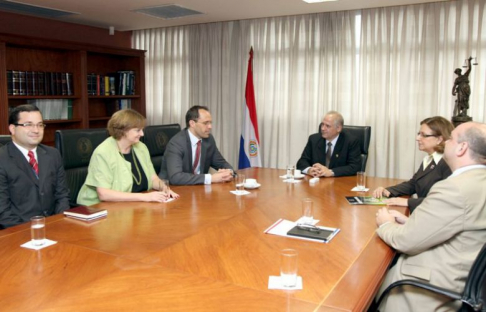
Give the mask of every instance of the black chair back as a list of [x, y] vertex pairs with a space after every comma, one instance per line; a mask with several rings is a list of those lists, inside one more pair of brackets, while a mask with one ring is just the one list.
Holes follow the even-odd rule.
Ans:
[[359, 140], [361, 149], [361, 171], [366, 171], [367, 159], [368, 159], [369, 147], [371, 135], [371, 126], [354, 126], [344, 125], [343, 130], [350, 134]]
[[[343, 125], [343, 131], [347, 133], [358, 139], [361, 149], [361, 167], [360, 171], [366, 171], [366, 167], [367, 163], [369, 147], [371, 135], [371, 126], [357, 126]], [[321, 131], [322, 122], [319, 126], [319, 134]]]
[[70, 202], [71, 206], [77, 206], [76, 202], [79, 191], [84, 182], [85, 182], [88, 171], [88, 167], [91, 156], [95, 148], [107, 138], [108, 134], [106, 129], [72, 129], [68, 130], [56, 130], [55, 137], [55, 145], [61, 154], [66, 175], [66, 181], [70, 190]]
[[465, 288], [462, 297], [463, 305], [460, 311], [486, 311], [486, 243], [479, 253], [475, 261], [472, 266], [466, 281]]
[[7, 143], [11, 141], [11, 136], [9, 135], [0, 135], [0, 147], [1, 147], [7, 144]]
[[170, 139], [181, 130], [181, 126], [178, 124], [169, 124], [165, 125], [159, 125], [147, 126], [144, 130], [144, 136], [142, 140], [146, 145], [150, 153], [151, 159], [156, 173], [158, 174], [160, 171], [162, 161], [162, 157], [165, 152], [166, 147]]
[[462, 304], [458, 312], [486, 312], [486, 244], [483, 246], [470, 269], [463, 293], [461, 294], [454, 291], [423, 282], [424, 281], [406, 279], [397, 281], [388, 286], [383, 292], [379, 298], [368, 311], [379, 311], [378, 308], [383, 300], [393, 288], [399, 287], [406, 285], [417, 287], [455, 300], [460, 300]]

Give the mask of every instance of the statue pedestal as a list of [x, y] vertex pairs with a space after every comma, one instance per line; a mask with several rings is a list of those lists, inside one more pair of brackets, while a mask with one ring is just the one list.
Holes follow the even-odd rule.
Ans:
[[467, 122], [472, 121], [472, 117], [466, 116], [453, 116], [452, 118], [452, 122], [454, 126], [455, 127], [456, 127], [463, 123]]

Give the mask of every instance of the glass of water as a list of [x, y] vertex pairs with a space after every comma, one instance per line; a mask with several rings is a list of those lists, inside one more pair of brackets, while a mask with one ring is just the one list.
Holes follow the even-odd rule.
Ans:
[[236, 191], [238, 192], [242, 192], [244, 190], [245, 180], [246, 179], [244, 174], [238, 173], [236, 176], [235, 183], [236, 187]]
[[44, 245], [45, 241], [45, 217], [43, 216], [35, 216], [30, 219], [31, 221], [31, 236], [32, 244], [35, 246], [40, 246]]
[[304, 198], [302, 201], [302, 219], [301, 217], [302, 224], [307, 224], [312, 225], [313, 223], [314, 218], [313, 217], [313, 203], [312, 199], [308, 198]]
[[281, 251], [281, 258], [280, 275], [281, 281], [283, 286], [288, 287], [295, 287], [297, 282], [297, 278], [298, 264], [297, 266], [298, 255], [297, 251], [293, 249], [285, 249]]
[[294, 179], [295, 170], [295, 166], [293, 165], [288, 165], [287, 168], [287, 172], [286, 176], [288, 180], [293, 181]]

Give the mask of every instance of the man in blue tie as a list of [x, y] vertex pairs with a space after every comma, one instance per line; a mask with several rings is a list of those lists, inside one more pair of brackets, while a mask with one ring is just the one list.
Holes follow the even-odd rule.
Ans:
[[43, 121], [41, 113], [37, 107], [32, 105], [21, 105], [14, 108], [9, 115], [9, 130], [11, 134], [12, 141], [0, 148], [0, 229], [9, 227], [29, 221], [32, 216], [48, 216], [62, 212], [69, 208], [69, 192], [65, 179], [65, 175], [60, 154], [56, 149], [40, 144], [43, 138], [45, 125]]
[[[159, 178], [168, 179], [172, 185], [184, 185], [207, 184], [231, 181], [233, 178], [233, 168], [221, 155], [211, 134], [212, 124], [212, 120], [211, 115], [207, 107], [201, 106], [192, 106], [186, 114], [186, 128], [182, 130], [171, 139], [168, 144], [162, 162]], [[211, 166], [217, 171], [212, 174], [208, 173]]]
[[297, 169], [299, 169], [304, 173], [316, 177], [334, 177], [355, 175], [359, 170], [361, 166], [361, 152], [358, 140], [349, 134], [342, 131], [344, 123], [342, 115], [335, 111], [331, 111], [326, 114], [322, 120], [320, 128], [320, 132], [309, 136], [307, 144], [297, 164]]

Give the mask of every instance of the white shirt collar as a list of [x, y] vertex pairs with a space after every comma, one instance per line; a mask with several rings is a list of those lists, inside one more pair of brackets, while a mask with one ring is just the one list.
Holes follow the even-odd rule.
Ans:
[[[335, 138], [331, 141], [326, 140], [326, 142], [330, 142], [332, 143], [332, 147], [336, 147], [335, 146], [340, 135], [339, 133]], [[327, 146], [327, 143], [326, 144]]]
[[200, 139], [198, 139], [188, 128], [188, 131], [191, 143], [191, 146], [195, 146]]
[[476, 164], [478, 165], [471, 165], [459, 168], [454, 171], [449, 177], [449, 178], [460, 175], [461, 174], [467, 171], [475, 169], [486, 169], [486, 165]]
[[[27, 160], [28, 162], [29, 160], [28, 153], [30, 151], [21, 146], [16, 143], [17, 142], [12, 141], [12, 142], [21, 152]], [[31, 151], [33, 151], [35, 159], [38, 161], [37, 153], [36, 152], [37, 146]]]
[[443, 157], [443, 154], [442, 153], [434, 152], [432, 155], [433, 159], [436, 165], [437, 164], [438, 164]]
[[430, 155], [426, 155], [423, 160], [423, 170], [429, 166], [427, 165], [430, 165], [429, 157], [432, 156], [432, 158], [436, 165], [439, 163], [443, 156], [443, 154], [442, 153], [434, 152], [434, 153]]

